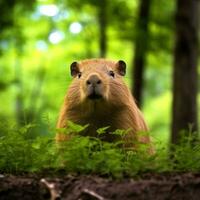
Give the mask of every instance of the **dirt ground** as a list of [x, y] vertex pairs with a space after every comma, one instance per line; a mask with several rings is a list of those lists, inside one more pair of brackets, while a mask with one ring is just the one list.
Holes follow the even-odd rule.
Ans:
[[72, 176], [70, 175], [58, 178], [52, 177], [43, 177], [40, 175], [25, 175], [17, 176], [0, 174], [0, 200], [48, 200], [46, 199], [55, 200], [130, 200], [152, 200], [200, 200], [200, 173], [196, 174], [192, 173], [173, 174], [167, 173], [165, 174], [146, 174], [138, 178], [129, 178], [121, 180], [115, 180], [94, 176]]

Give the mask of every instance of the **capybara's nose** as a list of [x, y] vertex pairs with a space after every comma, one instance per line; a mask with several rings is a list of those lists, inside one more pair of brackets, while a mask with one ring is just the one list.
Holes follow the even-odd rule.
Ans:
[[99, 76], [95, 74], [94, 74], [90, 76], [89, 76], [86, 82], [86, 85], [90, 86], [88, 85], [95, 87], [101, 84], [102, 82]]

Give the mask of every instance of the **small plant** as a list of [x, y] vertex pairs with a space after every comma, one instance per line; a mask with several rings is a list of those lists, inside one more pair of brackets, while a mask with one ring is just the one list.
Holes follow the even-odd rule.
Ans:
[[188, 171], [189, 168], [191, 172], [192, 171], [199, 171], [200, 169], [200, 141], [198, 138], [198, 134], [196, 133], [192, 133], [189, 129], [189, 132], [183, 131], [180, 133], [181, 137], [179, 144], [175, 145], [171, 145], [171, 149], [174, 151], [171, 157], [173, 161], [174, 165], [174, 170], [179, 171]]

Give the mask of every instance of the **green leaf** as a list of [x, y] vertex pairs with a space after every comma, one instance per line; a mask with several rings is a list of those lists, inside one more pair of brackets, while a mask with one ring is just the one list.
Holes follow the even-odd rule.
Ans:
[[72, 132], [76, 132], [77, 133], [81, 132], [86, 129], [89, 125], [89, 124], [84, 125], [84, 126], [76, 124], [71, 121], [68, 121], [68, 127]]
[[126, 130], [121, 129], [117, 129], [113, 132], [111, 133], [115, 135], [123, 136], [129, 133], [132, 129], [130, 128]]
[[102, 128], [97, 129], [98, 136], [99, 135], [107, 133], [106, 132], [110, 127], [111, 126], [107, 126]]
[[27, 133], [29, 129], [36, 127], [36, 124], [28, 124], [24, 126], [19, 129], [19, 132], [23, 134]]

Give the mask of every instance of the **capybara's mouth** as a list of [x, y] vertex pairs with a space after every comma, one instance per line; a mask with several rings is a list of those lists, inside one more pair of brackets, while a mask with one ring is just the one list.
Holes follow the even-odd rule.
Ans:
[[91, 100], [95, 100], [102, 99], [102, 95], [94, 93], [93, 93], [89, 95], [88, 94], [88, 98]]

